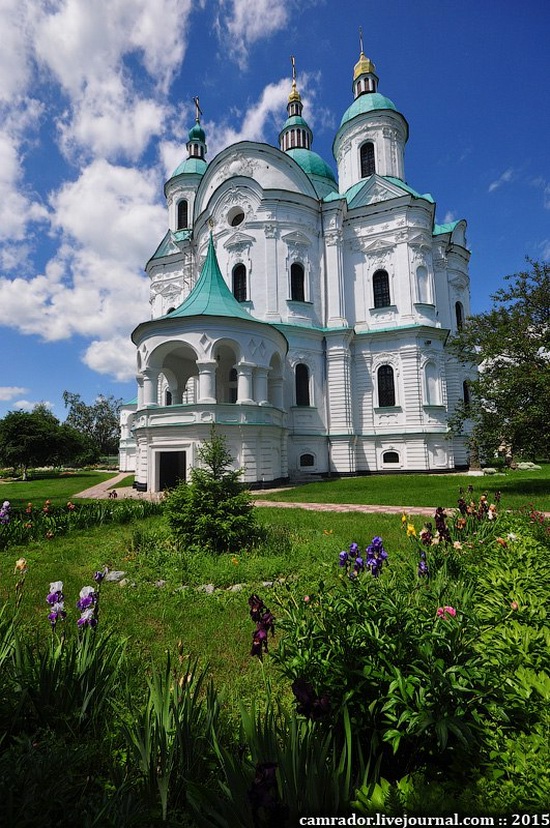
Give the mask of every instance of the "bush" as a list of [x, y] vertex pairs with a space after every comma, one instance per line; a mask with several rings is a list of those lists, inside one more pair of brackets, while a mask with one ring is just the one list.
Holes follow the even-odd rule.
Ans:
[[256, 542], [259, 535], [250, 495], [240, 480], [242, 472], [231, 468], [232, 459], [224, 438], [212, 429], [210, 439], [199, 448], [199, 457], [203, 466], [191, 469], [191, 484], [182, 483], [172, 491], [165, 500], [165, 508], [171, 530], [177, 542], [183, 547], [217, 553], [236, 552]]
[[[529, 740], [547, 723], [550, 663], [547, 622], [550, 569], [548, 546], [542, 547], [515, 518], [497, 518], [495, 507], [470, 512], [458, 512], [449, 530], [442, 509], [436, 513], [436, 532], [425, 529], [416, 536], [413, 524], [405, 526], [414, 543], [403, 553], [391, 551], [386, 559], [380, 539], [374, 539], [363, 557], [356, 544], [340, 554], [340, 577], [300, 599], [281, 600], [277, 626], [286, 631], [272, 657], [291, 681], [299, 703], [298, 713], [322, 713], [327, 725], [342, 733], [344, 715], [349, 715], [353, 730], [356, 764], [359, 770], [370, 763], [372, 781], [384, 777], [390, 784], [417, 771], [436, 781], [444, 765], [446, 781], [466, 780], [473, 769], [494, 767], [495, 747], [521, 738]], [[452, 539], [459, 532], [461, 541]]]

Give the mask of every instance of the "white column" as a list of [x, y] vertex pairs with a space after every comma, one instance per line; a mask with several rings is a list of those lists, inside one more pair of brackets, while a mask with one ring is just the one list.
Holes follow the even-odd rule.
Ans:
[[242, 362], [237, 364], [237, 389], [237, 403], [242, 404], [254, 404], [252, 384], [252, 371], [255, 366], [251, 363]]
[[157, 404], [157, 387], [158, 385], [159, 371], [151, 368], [147, 368], [142, 372], [143, 378], [143, 403], [144, 407]]
[[217, 365], [216, 361], [205, 361], [201, 362], [197, 361], [197, 367], [199, 371], [199, 403], [216, 403], [215, 386], [216, 367]]
[[271, 379], [269, 383], [271, 395], [271, 402], [273, 406], [280, 409], [284, 409], [283, 381], [283, 377], [277, 377]]
[[136, 376], [137, 384], [137, 410], [143, 409], [143, 396], [144, 398], [143, 389], [143, 377], [140, 373]]
[[268, 386], [267, 382], [268, 368], [262, 367], [257, 367], [254, 373], [254, 394], [256, 401], [259, 405], [269, 405], [268, 394]]

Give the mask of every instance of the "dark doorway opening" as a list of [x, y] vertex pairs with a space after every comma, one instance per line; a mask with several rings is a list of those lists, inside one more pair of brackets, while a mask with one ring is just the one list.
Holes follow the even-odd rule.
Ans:
[[173, 451], [171, 452], [160, 452], [159, 465], [159, 488], [161, 491], [175, 487], [179, 482], [185, 482], [186, 478], [186, 451]]

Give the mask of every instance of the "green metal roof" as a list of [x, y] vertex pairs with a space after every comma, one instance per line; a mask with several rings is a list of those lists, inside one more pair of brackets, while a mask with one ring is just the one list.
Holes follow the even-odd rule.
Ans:
[[393, 183], [402, 189], [411, 194], [416, 198], [420, 198], [428, 201], [434, 204], [434, 199], [430, 193], [421, 194], [419, 193], [403, 181], [397, 178], [389, 176], [382, 176], [387, 180]]
[[169, 178], [173, 178], [183, 173], [187, 173], [203, 175], [207, 167], [207, 163], [204, 159], [198, 158], [188, 158], [183, 161], [180, 164], [175, 170]]
[[192, 141], [205, 143], [206, 139], [205, 132], [200, 123], [196, 123], [189, 131], [189, 141]]
[[439, 225], [434, 223], [433, 235], [438, 235], [448, 233], [452, 233], [455, 228], [459, 222], [459, 220], [456, 221]]
[[293, 158], [306, 174], [311, 175], [316, 175], [320, 177], [325, 178], [336, 184], [335, 174], [329, 165], [316, 153], [311, 150], [300, 148], [295, 148], [286, 150], [286, 154]]
[[235, 298], [224, 281], [218, 263], [214, 247], [212, 236], [210, 236], [208, 251], [200, 276], [194, 287], [179, 307], [164, 317], [165, 319], [190, 317], [203, 315], [244, 319], [255, 322], [259, 322], [250, 315]]
[[358, 98], [357, 97], [343, 115], [340, 127], [358, 115], [377, 110], [392, 110], [397, 111], [395, 104], [388, 98], [377, 92], [360, 95]]
[[283, 127], [283, 131], [288, 128], [295, 126], [301, 127], [311, 131], [307, 123], [303, 117], [298, 115], [293, 115], [287, 119]]
[[180, 248], [175, 243], [189, 240], [193, 234], [191, 230], [186, 229], [173, 232], [169, 230], [168, 231], [151, 257], [151, 260], [165, 257], [180, 252]]
[[[335, 201], [341, 198], [345, 198], [349, 206], [371, 177], [361, 180], [349, 188], [344, 194], [332, 193], [322, 199], [326, 202], [330, 202]], [[379, 176], [380, 179], [386, 180], [405, 192], [412, 195], [416, 198], [423, 199], [434, 204], [434, 200], [430, 193], [422, 194], [419, 193], [403, 181], [397, 178], [389, 176]]]

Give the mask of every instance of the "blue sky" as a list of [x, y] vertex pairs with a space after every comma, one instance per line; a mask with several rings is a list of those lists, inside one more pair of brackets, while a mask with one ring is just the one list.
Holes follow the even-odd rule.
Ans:
[[134, 396], [134, 355], [128, 334], [149, 316], [148, 283], [142, 268], [167, 230], [163, 182], [185, 156], [185, 143], [194, 119], [193, 95], [200, 95], [209, 159], [230, 143], [247, 138], [277, 145], [291, 82], [290, 55], [295, 55], [304, 116], [314, 131], [313, 149], [334, 167], [331, 141], [351, 98], [352, 71], [359, 54], [359, 26], [363, 28], [365, 53], [376, 63], [380, 92], [392, 99], [411, 126], [405, 161], [406, 181], [419, 192], [430, 192], [437, 203], [437, 222], [467, 219], [473, 312], [485, 310], [504, 276], [524, 268], [526, 257], [550, 260], [550, 108], [548, 104], [550, 5], [544, 0], [452, 0], [391, 0], [371, 4], [339, 0], [0, 0], [0, 197], [0, 345], [3, 355], [0, 383], [0, 415], [44, 401], [63, 420], [63, 390], [79, 393], [90, 404], [99, 393], [128, 399]]

